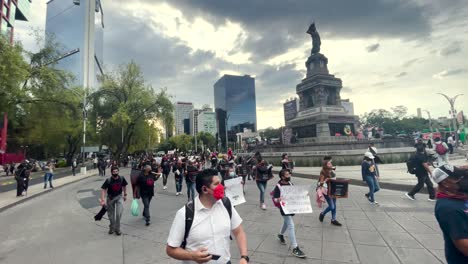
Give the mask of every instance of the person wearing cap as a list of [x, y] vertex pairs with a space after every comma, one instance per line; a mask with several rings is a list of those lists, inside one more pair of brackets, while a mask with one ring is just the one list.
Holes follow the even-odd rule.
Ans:
[[433, 187], [433, 184], [429, 176], [429, 175], [433, 175], [429, 167], [428, 159], [424, 147], [420, 145], [417, 149], [416, 153], [414, 157], [414, 163], [416, 170], [415, 174], [417, 178], [418, 182], [417, 183], [410, 192], [404, 194], [409, 200], [415, 200], [414, 195], [420, 191], [423, 187], [425, 183], [429, 194], [429, 198], [428, 201], [435, 201], [435, 191]]
[[366, 198], [368, 199], [370, 203], [374, 205], [379, 204], [375, 199], [374, 194], [380, 190], [380, 187], [378, 181], [379, 176], [376, 173], [376, 169], [374, 161], [374, 155], [370, 152], [366, 152], [363, 161], [361, 165], [361, 170], [362, 178], [367, 184], [369, 188], [369, 192], [365, 194]]
[[432, 176], [434, 180], [438, 185], [437, 200], [435, 208], [435, 216], [443, 233], [445, 244], [445, 257], [448, 264], [468, 263], [468, 166], [456, 167], [449, 165], [443, 165], [433, 171]]

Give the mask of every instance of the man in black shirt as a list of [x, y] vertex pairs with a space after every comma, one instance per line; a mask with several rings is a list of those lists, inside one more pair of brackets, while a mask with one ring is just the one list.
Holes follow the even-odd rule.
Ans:
[[415, 200], [414, 195], [420, 191], [425, 183], [429, 193], [429, 201], [435, 201], [435, 193], [431, 179], [429, 177], [432, 173], [429, 168], [428, 159], [424, 147], [420, 145], [417, 147], [417, 151], [414, 157], [414, 163], [416, 170], [416, 175], [418, 182], [414, 188], [409, 192], [405, 194], [407, 198], [411, 200]]
[[[112, 167], [111, 172], [112, 176], [105, 181], [102, 186], [100, 203], [103, 206], [107, 204], [107, 209], [108, 215], [110, 222], [109, 230], [108, 234], [113, 234], [114, 232], [119, 236], [121, 235], [120, 226], [120, 220], [122, 215], [123, 209], [123, 202], [126, 201], [127, 194], [126, 187], [128, 184], [124, 177], [120, 176], [118, 167]], [[105, 198], [107, 192], [107, 200]], [[123, 197], [121, 196], [123, 191]]]
[[460, 167], [456, 167], [449, 165], [444, 165], [434, 170], [433, 175], [434, 180], [438, 185], [437, 202], [435, 208], [435, 215], [443, 234], [445, 242], [445, 255], [448, 264], [468, 263], [468, 166]]
[[154, 195], [154, 183], [157, 181], [161, 174], [159, 172], [154, 172], [152, 167], [149, 165], [145, 165], [144, 169], [137, 179], [137, 187], [144, 205], [143, 215], [146, 221], [146, 226], [150, 226], [150, 213], [149, 209], [151, 200]]

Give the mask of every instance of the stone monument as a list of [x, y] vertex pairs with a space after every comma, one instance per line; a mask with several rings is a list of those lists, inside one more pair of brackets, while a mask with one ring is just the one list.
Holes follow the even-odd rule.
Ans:
[[312, 36], [312, 47], [311, 54], [306, 61], [307, 75], [296, 87], [296, 92], [299, 98], [299, 108], [297, 113], [294, 118], [286, 121], [286, 126], [292, 129], [292, 133], [298, 143], [321, 142], [329, 142], [354, 141], [357, 129], [358, 117], [348, 112], [342, 104], [342, 100], [340, 94], [342, 87], [342, 80], [329, 73], [327, 66], [329, 60], [324, 55], [320, 53], [321, 40], [319, 34], [316, 29], [315, 23], [312, 23], [306, 32]]

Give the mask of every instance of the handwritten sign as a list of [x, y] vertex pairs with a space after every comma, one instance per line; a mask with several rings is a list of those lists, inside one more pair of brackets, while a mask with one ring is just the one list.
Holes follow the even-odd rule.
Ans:
[[312, 213], [312, 208], [310, 200], [308, 193], [308, 186], [281, 186], [281, 195], [282, 199], [281, 206], [285, 214], [299, 214]]
[[233, 206], [235, 206], [246, 202], [244, 195], [242, 181], [242, 177], [239, 177], [227, 180], [224, 181], [225, 187], [225, 194], [230, 200]]

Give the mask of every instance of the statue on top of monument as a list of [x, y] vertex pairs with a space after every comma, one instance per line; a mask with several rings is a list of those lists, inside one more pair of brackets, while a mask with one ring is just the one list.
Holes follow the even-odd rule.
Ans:
[[320, 52], [320, 48], [321, 42], [319, 34], [316, 29], [315, 22], [313, 22], [306, 33], [310, 34], [312, 38], [312, 42], [313, 48], [312, 46], [311, 54], [316, 54]]

